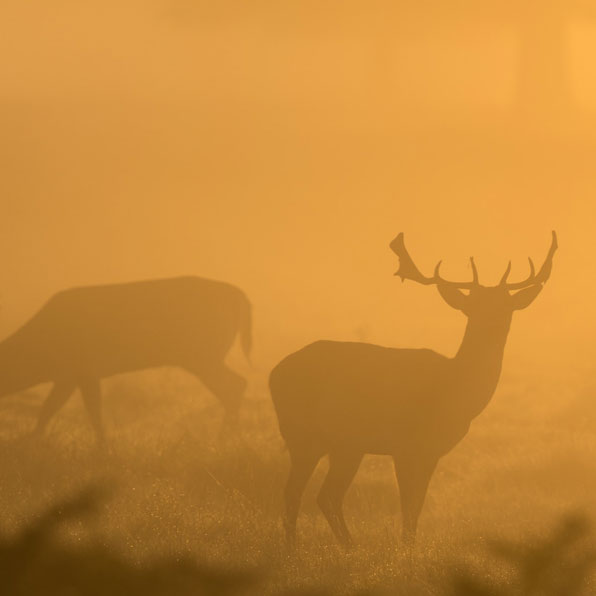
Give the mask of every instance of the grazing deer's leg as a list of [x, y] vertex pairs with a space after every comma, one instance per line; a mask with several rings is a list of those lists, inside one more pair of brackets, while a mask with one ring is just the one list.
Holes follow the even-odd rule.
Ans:
[[345, 546], [349, 546], [351, 542], [351, 536], [345, 522], [342, 508], [344, 497], [360, 465], [363, 455], [359, 453], [345, 453], [331, 452], [330, 457], [330, 465], [328, 473], [323, 484], [317, 500], [320, 507], [337, 539]]
[[75, 388], [75, 382], [56, 382], [42, 406], [34, 432], [34, 436], [41, 436], [44, 432], [49, 421], [56, 412], [62, 407], [72, 394]]
[[302, 496], [305, 487], [317, 464], [320, 459], [321, 455], [309, 451], [299, 453], [291, 452], [291, 467], [284, 493], [285, 499], [285, 512], [284, 525], [287, 543], [290, 548], [295, 547], [296, 537], [296, 524]]
[[85, 406], [99, 446], [104, 448], [106, 441], [105, 432], [102, 420], [101, 401], [101, 391], [100, 380], [96, 378], [91, 378], [80, 382], [79, 385]]
[[400, 492], [400, 497], [402, 513], [402, 534], [404, 542], [409, 545], [413, 544], [416, 534], [418, 520], [426, 495], [429, 483], [438, 461], [435, 457], [428, 457], [421, 459], [397, 458], [393, 459]]
[[238, 412], [247, 384], [246, 380], [240, 375], [229, 368], [223, 363], [212, 363], [209, 365], [203, 365], [199, 367], [188, 368], [189, 371], [196, 375], [215, 396], [220, 400], [224, 407], [226, 415], [224, 425], [234, 426], [237, 422]]

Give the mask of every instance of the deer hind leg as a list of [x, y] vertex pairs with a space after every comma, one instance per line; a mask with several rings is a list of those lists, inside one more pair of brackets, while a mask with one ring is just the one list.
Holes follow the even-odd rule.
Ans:
[[62, 406], [63, 406], [73, 393], [76, 386], [74, 382], [60, 381], [55, 383], [43, 404], [39, 415], [34, 433], [35, 436], [41, 436], [45, 431], [50, 420]]
[[222, 363], [218, 363], [199, 367], [189, 368], [190, 372], [196, 375], [205, 385], [220, 401], [224, 407], [226, 416], [224, 422], [224, 426], [235, 426], [238, 418], [238, 411], [242, 401], [247, 384], [246, 380], [240, 375], [232, 370]]
[[83, 380], [79, 384], [80, 390], [91, 424], [95, 433], [98, 445], [102, 449], [106, 444], [106, 439], [104, 426], [102, 418], [101, 387], [99, 378], [91, 378]]
[[345, 546], [349, 546], [352, 540], [343, 515], [343, 501], [346, 493], [360, 465], [363, 455], [358, 453], [351, 453], [331, 452], [330, 457], [330, 463], [329, 470], [318, 497], [318, 503], [338, 541]]
[[296, 525], [303, 492], [317, 464], [322, 455], [309, 451], [307, 452], [290, 452], [291, 456], [291, 467], [284, 493], [285, 505], [284, 528], [288, 547], [294, 548], [296, 541]]
[[394, 465], [399, 486], [402, 515], [402, 537], [405, 545], [412, 545], [415, 540], [418, 521], [425, 499], [429, 483], [437, 464], [438, 459], [429, 457], [424, 459], [410, 459], [394, 458]]

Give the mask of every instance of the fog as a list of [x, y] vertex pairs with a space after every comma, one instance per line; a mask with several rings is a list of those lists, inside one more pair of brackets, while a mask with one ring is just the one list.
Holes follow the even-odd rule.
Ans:
[[560, 412], [594, 384], [596, 275], [594, 254], [596, 113], [596, 10], [582, 0], [453, 2], [324, 1], [243, 3], [178, 0], [75, 2], [9, 2], [0, 9], [0, 164], [0, 255], [0, 336], [5, 337], [29, 319], [56, 291], [75, 286], [192, 275], [231, 282], [244, 290], [253, 305], [254, 335], [253, 370], [236, 353], [231, 360], [250, 377], [252, 398], [265, 387], [267, 374], [282, 357], [315, 339], [359, 340], [397, 347], [427, 347], [453, 356], [463, 336], [465, 317], [445, 305], [436, 290], [394, 277], [398, 263], [388, 244], [401, 231], [418, 266], [429, 276], [440, 259], [445, 278], [471, 280], [469, 257], [474, 255], [483, 284], [496, 284], [511, 259], [513, 281], [528, 275], [528, 255], [540, 267], [548, 251], [552, 230], [557, 230], [559, 246], [550, 280], [532, 308], [514, 315], [497, 401], [518, 383], [529, 409], [519, 414], [525, 421], [544, 408]]
[[[2, 49], [3, 157], [2, 284], [3, 330], [24, 317], [53, 291], [72, 285], [191, 273], [233, 280], [248, 290], [258, 310], [262, 306], [263, 347], [274, 340], [270, 332], [283, 326], [286, 337], [299, 316], [299, 333], [346, 335], [362, 324], [383, 341], [402, 342], [420, 332], [415, 306], [431, 328], [439, 327], [446, 316], [432, 292], [399, 288], [389, 276], [394, 265], [386, 246], [398, 231], [405, 231], [428, 267], [441, 257], [456, 275], [473, 252], [488, 283], [497, 278], [511, 257], [516, 275], [525, 273], [526, 255], [539, 255], [555, 227], [563, 241], [555, 282], [541, 308], [520, 325], [540, 330], [549, 319], [550, 341], [581, 341], [586, 331], [585, 312], [594, 300], [589, 250], [592, 212], [591, 140], [594, 99], [590, 19], [579, 11], [569, 16], [561, 49], [566, 61], [569, 105], [535, 121], [517, 110], [521, 39], [519, 10], [503, 7], [498, 20], [476, 9], [470, 16], [462, 2], [451, 15], [429, 3], [427, 14], [377, 2], [365, 10], [354, 4], [315, 3], [282, 9], [269, 2], [249, 10], [233, 4], [111, 2], [95, 5], [26, 3], [5, 7]], [[432, 337], [448, 342], [457, 325]]]

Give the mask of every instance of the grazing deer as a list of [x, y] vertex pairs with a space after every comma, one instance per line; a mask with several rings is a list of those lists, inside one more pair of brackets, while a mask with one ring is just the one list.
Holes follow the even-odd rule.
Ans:
[[0, 395], [12, 394], [42, 382], [53, 382], [53, 387], [41, 409], [35, 433], [42, 434], [52, 416], [63, 406], [75, 389], [79, 388], [99, 443], [105, 442], [101, 411], [100, 379], [114, 374], [161, 366], [179, 366], [196, 375], [221, 401], [225, 409], [227, 422], [234, 422], [247, 381], [225, 365], [224, 358], [238, 333], [247, 359], [251, 348], [251, 308], [244, 292], [226, 283], [193, 277], [182, 277], [169, 279], [67, 289], [53, 296], [33, 318], [0, 344]]
[[496, 389], [501, 371], [504, 349], [514, 310], [526, 309], [537, 296], [550, 275], [557, 239], [553, 231], [551, 249], [538, 274], [530, 258], [531, 275], [523, 282], [507, 283], [511, 262], [497, 287], [480, 286], [476, 265], [471, 258], [473, 281], [460, 283], [447, 281], [440, 277], [438, 263], [432, 277], [426, 277], [417, 268], [405, 248], [403, 234], [399, 234], [390, 246], [400, 259], [399, 277], [427, 285], [435, 285], [448, 305], [463, 312], [468, 320], [463, 340], [455, 357], [449, 358], [428, 349], [396, 349], [355, 342], [317, 341], [288, 356], [275, 367], [270, 376], [270, 388], [280, 427], [291, 457], [291, 468], [285, 491], [285, 532], [290, 546], [295, 542], [296, 524], [302, 493], [316, 465], [322, 456], [329, 454], [329, 470], [318, 497], [318, 504], [339, 541], [348, 545], [351, 539], [342, 511], [343, 500], [365, 453], [392, 455], [400, 492], [403, 534], [405, 542], [413, 541], [429, 482], [439, 459], [464, 438], [472, 420], [484, 410]]

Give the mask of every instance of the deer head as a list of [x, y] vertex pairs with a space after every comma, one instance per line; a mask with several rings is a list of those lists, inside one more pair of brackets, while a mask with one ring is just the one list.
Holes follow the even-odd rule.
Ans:
[[[435, 285], [443, 298], [450, 306], [463, 312], [469, 319], [484, 320], [488, 326], [510, 321], [513, 312], [528, 307], [538, 295], [551, 274], [553, 257], [558, 246], [556, 234], [553, 230], [551, 246], [546, 258], [537, 274], [533, 262], [529, 257], [530, 274], [524, 281], [512, 283], [507, 281], [512, 266], [510, 261], [498, 285], [491, 287], [481, 285], [474, 259], [470, 258], [473, 277], [469, 282], [456, 282], [443, 279], [440, 275], [441, 260], [438, 262], [431, 277], [424, 276], [416, 266], [405, 247], [403, 233], [401, 233], [391, 242], [390, 247], [400, 259], [400, 267], [396, 273], [403, 281], [407, 279], [425, 285]], [[468, 295], [461, 290], [470, 290]]]

